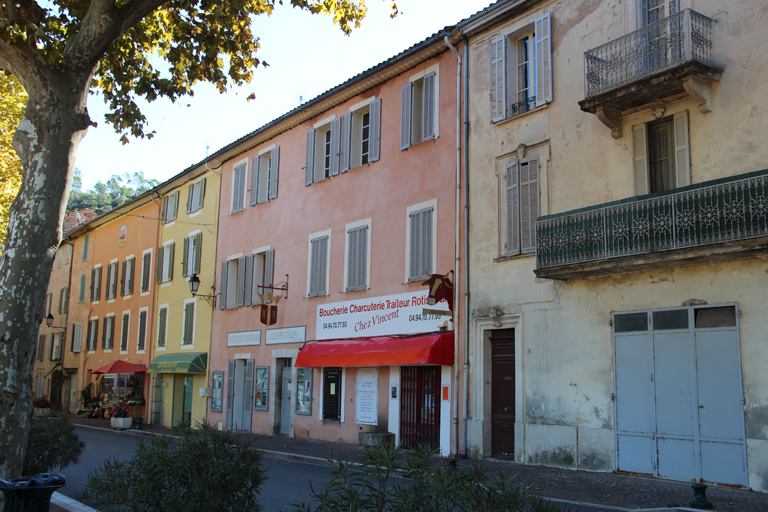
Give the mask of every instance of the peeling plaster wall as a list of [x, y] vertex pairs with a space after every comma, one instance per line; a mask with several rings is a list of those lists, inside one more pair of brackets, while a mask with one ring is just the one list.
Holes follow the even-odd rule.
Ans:
[[[489, 380], [483, 369], [491, 355], [477, 335], [480, 323], [488, 321], [487, 308], [500, 308], [504, 322], [517, 329], [519, 395], [515, 441], [516, 459], [524, 462], [611, 472], [615, 467], [611, 312], [677, 306], [694, 297], [712, 304], [738, 302], [741, 313], [740, 326], [750, 487], [768, 491], [768, 356], [766, 350], [768, 319], [764, 313], [768, 260], [760, 258], [563, 281], [536, 278], [534, 255], [506, 257], [506, 207], [504, 174], [507, 164], [515, 159], [521, 143], [526, 156], [539, 156], [541, 216], [634, 196], [631, 126], [655, 120], [649, 107], [624, 114], [622, 138], [615, 139], [595, 115], [581, 111], [577, 103], [584, 98], [584, 52], [637, 29], [636, 6], [632, 0], [596, 0], [589, 2], [541, 2], [513, 18], [501, 21], [470, 37], [469, 158], [471, 216], [469, 230], [472, 326], [470, 343], [472, 400], [469, 405], [468, 450], [471, 457], [490, 456], [489, 398], [482, 396]], [[768, 121], [767, 68], [768, 36], [763, 29], [768, 19], [768, 3], [753, 1], [686, 0], [683, 4], [715, 20], [713, 62], [724, 71], [720, 82], [712, 86], [713, 112], [703, 114], [692, 98], [680, 94], [666, 103], [665, 117], [684, 110], [689, 111], [692, 184], [768, 168]], [[553, 103], [514, 119], [494, 124], [490, 122], [489, 89], [489, 41], [499, 35], [520, 31], [546, 11], [552, 14]]]

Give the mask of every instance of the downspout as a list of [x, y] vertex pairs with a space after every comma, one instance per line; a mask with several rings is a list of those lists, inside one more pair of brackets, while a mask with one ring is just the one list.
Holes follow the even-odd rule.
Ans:
[[465, 150], [464, 155], [464, 233], [465, 237], [464, 252], [465, 256], [464, 277], [464, 295], [465, 333], [464, 356], [463, 391], [463, 451], [460, 456], [465, 459], [468, 455], [467, 450], [468, 395], [469, 347], [470, 312], [469, 307], [470, 292], [469, 284], [470, 280], [469, 263], [469, 234], [470, 230], [469, 219], [469, 168], [468, 141], [469, 133], [468, 116], [469, 112], [468, 93], [468, 40], [464, 34], [464, 60], [463, 91], [464, 113], [463, 140]]
[[[157, 190], [159, 186], [150, 192], [150, 200], [158, 206], [158, 210], [156, 244], [153, 251], [153, 255], [155, 260], [155, 267], [158, 263], [157, 258], [158, 254], [158, 250], [162, 243], [162, 220], [163, 216], [162, 207], [162, 196]], [[150, 264], [150, 287], [152, 290], [152, 315], [151, 322], [149, 318], [147, 327], [150, 333], [154, 333], [155, 326], [154, 322], [158, 319], [158, 314], [156, 309], [158, 305], [159, 286], [151, 272], [152, 266]], [[145, 379], [150, 381], [144, 385], [149, 385], [148, 401], [145, 397], [145, 403], [149, 406], [145, 408], [145, 416], [144, 421], [148, 424], [153, 424], [152, 421], [155, 387], [155, 383], [158, 378], [158, 374], [152, 374], [151, 379], [147, 379], [145, 375]], [[152, 359], [155, 354], [152, 337], [148, 337], [145, 346], [148, 356], [147, 369], [150, 366]], [[161, 387], [160, 392], [162, 397], [163, 390]], [[154, 198], [155, 194], [157, 194], [157, 199]]]
[[[444, 38], [445, 45], [457, 56], [456, 89], [456, 176], [455, 219], [455, 257], [454, 290], [454, 310], [453, 314], [454, 324], [454, 331], [456, 335], [459, 306], [458, 294], [459, 290], [457, 279], [460, 274], [460, 247], [461, 243], [460, 234], [461, 178], [461, 84], [462, 59], [461, 55], [451, 43], [447, 34]], [[458, 395], [455, 391], [452, 403], [452, 419], [454, 426], [454, 448], [451, 452], [452, 456], [458, 455], [459, 448]], [[454, 389], [458, 389], [459, 379], [458, 344], [455, 339], [454, 360]]]

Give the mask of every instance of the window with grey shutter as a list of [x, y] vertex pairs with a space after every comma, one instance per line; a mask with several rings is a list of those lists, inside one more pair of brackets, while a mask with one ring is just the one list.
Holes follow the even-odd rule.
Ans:
[[244, 306], [251, 306], [254, 302], [253, 291], [254, 293], [253, 285], [254, 277], [254, 263], [257, 255], [245, 255], [245, 273], [244, 296]]
[[81, 352], [82, 348], [82, 323], [77, 323], [72, 325], [72, 332], [71, 353], [77, 353]]
[[322, 420], [340, 421], [341, 417], [341, 396], [342, 392], [341, 387], [342, 383], [341, 374], [341, 368], [323, 368], [323, 397]]
[[506, 173], [506, 183], [507, 223], [507, 255], [514, 255], [519, 254], [520, 248], [519, 200], [518, 171], [517, 160], [507, 166]]
[[411, 103], [412, 85], [409, 83], [403, 87], [401, 93], [401, 120], [400, 143], [400, 149], [403, 150], [411, 146]]
[[81, 274], [80, 279], [80, 286], [79, 301], [80, 303], [84, 302], [85, 294], [86, 276], [85, 274]]
[[368, 233], [368, 225], [348, 230], [348, 257], [347, 280], [347, 291], [361, 290], [367, 288], [367, 255]]
[[273, 286], [274, 268], [274, 260], [275, 250], [271, 249], [265, 252], [264, 281], [264, 286]]
[[253, 405], [254, 377], [255, 363], [255, 359], [247, 359], [245, 369], [245, 392], [243, 395], [242, 409], [243, 413], [243, 424], [240, 429], [242, 430], [250, 432], [251, 428], [251, 424]]
[[548, 12], [535, 20], [534, 24], [535, 30], [536, 57], [537, 61], [535, 70], [537, 78], [536, 107], [552, 102], [553, 98], [553, 91], [551, 49], [551, 13]]
[[340, 164], [340, 158], [341, 126], [341, 119], [339, 118], [331, 121], [331, 144], [330, 155], [331, 159], [330, 172], [330, 176], [335, 176], [339, 174]]
[[351, 112], [344, 115], [342, 119], [341, 126], [340, 164], [340, 172], [343, 173], [351, 169], [350, 159], [351, 155], [352, 119], [352, 114]]
[[228, 261], [223, 261], [221, 265], [220, 286], [219, 301], [219, 305], [220, 309], [227, 309], [227, 296], [228, 274]]
[[44, 360], [45, 346], [46, 335], [39, 335], [38, 339], [37, 354], [37, 360], [42, 361]]
[[67, 287], [63, 289], [63, 299], [62, 297], [63, 304], [62, 309], [62, 313], [66, 314], [68, 312], [69, 298], [69, 287]]
[[167, 317], [167, 308], [162, 308], [159, 310], [158, 327], [158, 333], [157, 346], [161, 348], [165, 347], [166, 343]]
[[506, 86], [505, 82], [506, 76], [506, 51], [505, 47], [506, 37], [502, 36], [492, 39], [490, 42], [490, 114], [492, 122], [496, 122], [504, 119], [506, 115]]
[[310, 283], [308, 297], [327, 295], [326, 278], [328, 241], [329, 236], [324, 236], [311, 240], [310, 277]]
[[137, 350], [141, 351], [145, 350], [146, 337], [147, 321], [147, 311], [140, 311], [139, 316], [138, 335], [137, 346]]
[[507, 254], [512, 255], [536, 252], [536, 242], [535, 225], [540, 209], [539, 171], [538, 158], [514, 161], [507, 166]]
[[259, 170], [260, 156], [256, 156], [252, 158], [251, 167], [252, 171], [251, 176], [250, 203], [250, 207], [258, 204], [259, 183], [260, 179], [260, 168]]
[[314, 170], [315, 138], [315, 130], [311, 129], [307, 134], [306, 159], [305, 164], [305, 186], [308, 186], [312, 184], [314, 180]]
[[58, 313], [59, 315], [63, 314], [64, 310], [63, 311], [64, 301], [64, 291], [63, 287], [60, 291], [58, 301]]
[[370, 104], [370, 131], [369, 154], [368, 162], [370, 163], [380, 160], [380, 154], [381, 122], [381, 99], [377, 99]]
[[121, 351], [127, 351], [128, 347], [129, 322], [130, 317], [128, 313], [124, 313], [122, 319], [121, 341], [120, 348]]
[[409, 281], [421, 280], [427, 278], [432, 274], [433, 248], [433, 215], [434, 209], [431, 207], [415, 211], [410, 213], [410, 228]]
[[434, 138], [435, 134], [435, 81], [436, 73], [432, 72], [424, 77], [423, 92], [423, 108], [422, 121], [423, 125], [422, 130], [422, 140]]
[[184, 322], [182, 344], [185, 345], [189, 345], [193, 344], [194, 334], [194, 326], [195, 302], [190, 302], [185, 304], [184, 309]]
[[151, 262], [151, 253], [148, 252], [143, 255], [143, 260], [141, 292], [149, 291], [150, 282]]
[[237, 287], [236, 300], [236, 304], [238, 308], [244, 306], [245, 292], [245, 265], [245, 256], [241, 256], [243, 257], [238, 258]]
[[244, 202], [246, 178], [246, 173], [247, 163], [243, 163], [234, 168], [233, 175], [232, 204], [231, 213], [235, 213], [244, 209]]
[[271, 150], [270, 163], [271, 161], [271, 168], [269, 176], [269, 194], [268, 199], [274, 199], [278, 197], [279, 168], [279, 160], [280, 148], [276, 147]]
[[226, 426], [227, 430], [233, 430], [234, 390], [235, 359], [230, 359], [228, 362], [227, 385], [226, 419]]

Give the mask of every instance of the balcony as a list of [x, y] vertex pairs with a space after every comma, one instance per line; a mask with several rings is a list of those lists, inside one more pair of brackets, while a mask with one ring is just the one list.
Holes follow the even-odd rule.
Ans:
[[595, 114], [611, 129], [614, 138], [621, 138], [621, 112], [667, 100], [682, 93], [687, 93], [699, 102], [701, 112], [711, 112], [710, 84], [720, 79], [721, 71], [714, 67], [712, 60], [712, 33], [713, 20], [690, 9], [686, 9], [591, 50], [585, 52], [585, 84], [586, 98], [578, 103], [582, 110]]
[[713, 261], [738, 259], [768, 253], [768, 170], [688, 186], [660, 193], [636, 197], [561, 214], [540, 217], [536, 224], [537, 241], [536, 276], [545, 278], [564, 279], [603, 275]]

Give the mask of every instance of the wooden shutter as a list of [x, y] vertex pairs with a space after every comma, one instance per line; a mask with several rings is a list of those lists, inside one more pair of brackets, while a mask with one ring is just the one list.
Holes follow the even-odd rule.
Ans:
[[102, 276], [102, 271], [103, 267], [98, 267], [96, 270], [95, 293], [95, 300], [100, 300], [100, 296]]
[[435, 97], [436, 93], [435, 88], [435, 83], [436, 73], [432, 72], [424, 77], [423, 89], [424, 93], [423, 104], [423, 114], [422, 119], [423, 123], [422, 140], [434, 138], [435, 134]]
[[491, 40], [490, 45], [490, 113], [492, 123], [505, 119], [506, 114], [505, 110], [506, 100], [506, 56], [505, 37], [501, 36]]
[[83, 261], [87, 261], [88, 248], [89, 244], [89, 234], [85, 234], [84, 244], [83, 257]]
[[102, 329], [102, 349], [106, 349], [106, 341], [107, 333], [109, 329], [108, 324], [109, 326], [109, 317], [105, 317]]
[[188, 190], [188, 195], [186, 203], [186, 213], [191, 213], [192, 203], [194, 192], [194, 183], [189, 185]]
[[163, 199], [162, 203], [161, 216], [161, 223], [164, 224], [166, 223], [167, 214], [168, 200], [168, 196], [164, 196]]
[[635, 194], [637, 196], [644, 195], [649, 193], [649, 177], [647, 157], [647, 132], [645, 123], [633, 126], [632, 130], [633, 150], [634, 172]]
[[80, 281], [80, 288], [79, 301], [80, 303], [84, 302], [85, 287], [86, 279], [86, 278], [85, 274], [81, 274]]
[[199, 274], [201, 268], [202, 246], [202, 233], [198, 233], [195, 235], [195, 246], [194, 258], [193, 274]]
[[87, 330], [86, 345], [86, 350], [90, 350], [92, 334], [93, 321], [89, 319], [88, 324]]
[[689, 111], [685, 110], [674, 114], [674, 124], [675, 167], [676, 171], [676, 187], [683, 187], [691, 184], [690, 162], [689, 125], [688, 112]]
[[108, 299], [107, 300], [111, 298], [111, 294], [112, 284], [111, 282], [112, 278], [112, 263], [108, 264], [108, 270], [106, 278], [105, 289], [105, 299]]
[[141, 351], [145, 350], [146, 333], [147, 313], [146, 311], [141, 311], [139, 314], [139, 318], [137, 346], [137, 350]]
[[401, 93], [401, 122], [400, 145], [400, 149], [403, 150], [411, 146], [411, 104], [412, 84], [409, 83], [403, 87]]
[[274, 270], [274, 249], [270, 249], [265, 252], [264, 279], [264, 286], [273, 286]]
[[255, 156], [252, 160], [251, 170], [252, 168], [251, 179], [250, 202], [250, 206], [258, 205], [258, 191], [260, 168], [260, 156]]
[[640, 29], [648, 24], [648, 0], [637, 0], [637, 29]]
[[123, 314], [122, 321], [121, 343], [120, 350], [123, 351], [127, 350], [128, 340], [129, 318], [130, 320], [129, 314]]
[[120, 291], [120, 295], [123, 296], [125, 295], [126, 285], [127, 259], [122, 262], [121, 268]]
[[381, 98], [372, 102], [370, 106], [370, 115], [369, 120], [370, 124], [369, 151], [369, 163], [380, 160], [381, 117]]
[[60, 316], [63, 312], [63, 301], [64, 291], [63, 287], [60, 291], [58, 301], [58, 313]]
[[226, 419], [226, 426], [227, 430], [232, 430], [233, 426], [234, 388], [235, 360], [231, 358], [228, 362], [227, 389]]
[[227, 308], [227, 295], [228, 273], [228, 261], [223, 261], [221, 267], [220, 285], [219, 302], [219, 306], [222, 310]]
[[253, 406], [254, 379], [255, 359], [247, 359], [245, 371], [245, 392], [243, 396], [243, 424], [240, 430], [246, 430], [250, 432]]
[[167, 317], [167, 308], [162, 308], [159, 312], [158, 339], [157, 343], [158, 347], [165, 347], [166, 343]]
[[536, 107], [549, 103], [553, 100], [553, 90], [551, 48], [551, 13], [548, 12], [535, 20], [536, 55], [537, 61], [537, 84]]
[[245, 255], [245, 272], [244, 295], [243, 305], [248, 306], [253, 305], [253, 292], [254, 270], [254, 261], [257, 255]]
[[305, 186], [309, 186], [313, 183], [314, 171], [314, 153], [315, 133], [314, 129], [307, 133], [306, 161], [305, 168]]
[[534, 159], [526, 162], [522, 162], [518, 164], [520, 205], [520, 249], [521, 253], [535, 252], [535, 238], [536, 240], [535, 225], [539, 210], [539, 199], [538, 160]]
[[310, 282], [310, 297], [325, 295], [326, 291], [327, 246], [328, 236], [311, 240], [311, 247]]
[[163, 245], [158, 248], [158, 253], [156, 269], [156, 281], [158, 284], [162, 283], [163, 270], [164, 260], [164, 251], [165, 249]]
[[433, 208], [421, 212], [422, 222], [421, 252], [422, 258], [422, 272], [425, 277], [431, 275], [432, 271], [433, 249], [433, 229], [432, 225], [433, 221]]
[[115, 316], [110, 317], [111, 321], [109, 323], [110, 327], [109, 336], [108, 342], [109, 340], [109, 346], [108, 348], [112, 349], [114, 344], [115, 322]]
[[202, 178], [200, 182], [200, 188], [199, 199], [198, 208], [203, 208], [204, 204], [204, 200], [206, 188], [206, 178]]
[[341, 130], [341, 119], [339, 118], [331, 121], [331, 148], [330, 155], [331, 159], [330, 172], [330, 176], [335, 176], [339, 174], [340, 162], [340, 152]]
[[98, 318], [93, 320], [93, 328], [91, 346], [91, 350], [95, 351], [97, 347], [97, 343], [99, 328], [100, 321]]
[[342, 381], [340, 368], [325, 368], [323, 371], [323, 420], [340, 420], [341, 416], [341, 387]]
[[91, 272], [90, 296], [90, 300], [93, 301], [95, 300], [95, 289], [96, 270], [94, 267]]
[[178, 213], [179, 199], [180, 193], [181, 192], [177, 191], [174, 194], [174, 202], [173, 219], [171, 220], [175, 220], [177, 217]]
[[412, 212], [410, 216], [410, 257], [409, 280], [416, 280], [425, 278], [431, 274], [433, 246], [432, 227], [433, 208], [428, 208], [416, 212]]
[[128, 272], [127, 276], [128, 281], [127, 290], [127, 295], [132, 295], [134, 288], [135, 264], [135, 258], [128, 259]]
[[506, 180], [507, 194], [507, 255], [514, 255], [520, 253], [520, 228], [519, 211], [520, 213], [519, 200], [518, 171], [518, 163], [515, 161], [507, 166]]
[[269, 195], [268, 199], [274, 199], [278, 197], [279, 166], [279, 156], [280, 148], [276, 147], [271, 150], [271, 172], [269, 178]]
[[350, 161], [351, 157], [351, 152], [352, 114], [351, 112], [344, 115], [342, 119], [341, 128], [340, 164], [340, 172], [343, 173], [348, 171], [351, 167]]
[[77, 353], [81, 352], [82, 348], [82, 327], [83, 327], [82, 323], [73, 324], [73, 339], [71, 349], [72, 353]]
[[412, 213], [410, 219], [411, 223], [410, 240], [410, 257], [409, 280], [414, 280], [421, 277], [420, 260], [419, 254], [421, 235], [421, 223], [418, 213]]
[[112, 278], [110, 289], [110, 295], [112, 299], [116, 298], [117, 294], [118, 282], [118, 266], [119, 268], [118, 262], [115, 262], [110, 265], [110, 271]]
[[143, 259], [142, 280], [141, 291], [148, 291], [150, 284], [151, 259], [151, 253], [146, 253], [143, 255]]
[[168, 281], [171, 281], [173, 278], [174, 256], [175, 250], [175, 242], [167, 245], [169, 251], [168, 260]]
[[183, 343], [184, 344], [188, 345], [193, 343], [194, 331], [194, 326], [195, 302], [190, 302], [185, 304], [184, 320]]
[[38, 339], [37, 354], [37, 360], [42, 361], [44, 360], [45, 346], [46, 335], [39, 335]]
[[181, 267], [182, 265], [182, 276], [186, 277], [188, 275], [187, 271], [188, 257], [190, 238], [186, 236], [183, 240], [183, 249]]
[[245, 256], [243, 256], [238, 259], [237, 288], [236, 297], [237, 304], [236, 302], [237, 307], [240, 307], [244, 305], [245, 281]]
[[347, 286], [347, 291], [351, 291], [365, 289], [367, 282], [367, 239], [368, 227], [365, 226], [349, 230], [348, 235], [348, 263]]
[[63, 290], [62, 305], [62, 313], [67, 313], [68, 311], [69, 297], [69, 287], [65, 287]]

